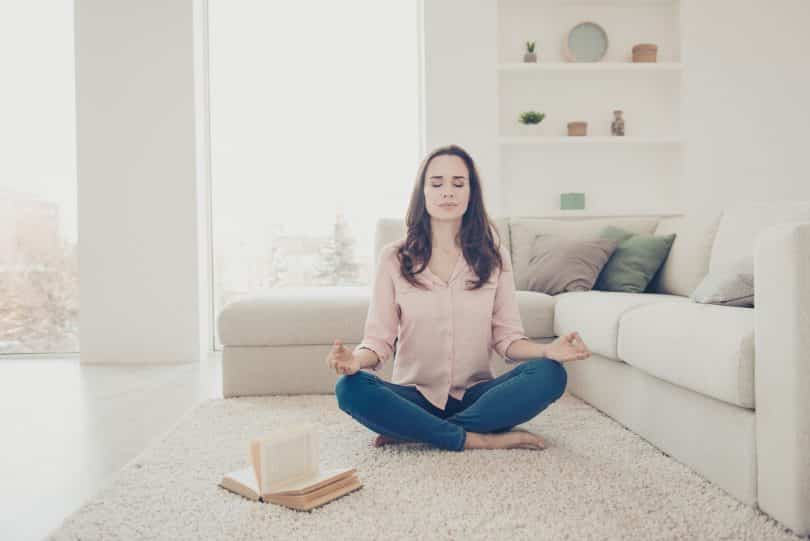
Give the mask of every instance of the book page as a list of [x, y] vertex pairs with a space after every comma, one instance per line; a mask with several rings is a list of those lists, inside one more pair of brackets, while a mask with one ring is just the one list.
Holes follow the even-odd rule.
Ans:
[[[279, 487], [271, 494], [276, 495], [302, 495], [321, 488], [325, 485], [333, 484], [343, 478], [350, 477], [354, 472], [355, 468], [338, 468], [340, 469], [322, 470], [312, 478], [301, 480], [293, 481]], [[262, 494], [269, 494], [267, 491]]]
[[304, 426], [287, 430], [277, 430], [261, 439], [261, 446], [260, 485], [262, 493], [269, 493], [277, 490], [292, 483], [306, 483], [317, 478], [319, 459], [319, 441], [317, 429], [310, 424]]
[[220, 485], [225, 488], [250, 499], [256, 500], [260, 497], [260, 493], [252, 467], [249, 467], [230, 472], [224, 475]]
[[257, 487], [261, 490], [261, 459], [260, 454], [261, 442], [258, 440], [251, 440], [249, 447], [249, 454], [248, 458], [253, 470]]

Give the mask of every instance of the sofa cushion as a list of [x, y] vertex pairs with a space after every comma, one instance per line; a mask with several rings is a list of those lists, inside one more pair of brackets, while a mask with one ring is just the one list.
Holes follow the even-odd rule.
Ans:
[[708, 272], [709, 262], [716, 232], [722, 215], [722, 211], [704, 208], [692, 210], [684, 216], [665, 217], [658, 223], [654, 235], [659, 236], [675, 233], [675, 239], [668, 255], [663, 264], [651, 281], [647, 288], [647, 292], [664, 293], [685, 296], [689, 296]]
[[709, 267], [710, 272], [725, 268], [732, 264], [736, 260], [745, 256], [753, 256], [757, 237], [766, 227], [789, 221], [805, 221], [810, 220], [810, 202], [777, 201], [765, 203], [738, 203], [725, 208], [713, 244]]
[[527, 285], [528, 290], [554, 295], [568, 291], [590, 291], [601, 271], [618, 245], [618, 241], [611, 239], [592, 239], [576, 240], [556, 235], [537, 235], [534, 241], [528, 271], [529, 277]]
[[717, 399], [746, 408], [754, 409], [754, 309], [685, 302], [684, 303], [650, 304], [631, 310], [622, 317], [619, 325], [618, 354], [623, 361], [661, 379]]
[[529, 266], [532, 255], [532, 247], [535, 237], [540, 234], [559, 235], [576, 240], [593, 239], [599, 237], [599, 233], [605, 226], [614, 225], [635, 233], [642, 233], [651, 234], [662, 216], [623, 216], [621, 217], [578, 217], [574, 219], [566, 218], [541, 218], [523, 217], [511, 218], [509, 224], [511, 244], [512, 263], [514, 268], [516, 289], [521, 290], [528, 290]]
[[347, 343], [360, 343], [370, 298], [369, 286], [318, 286], [314, 287], [286, 287], [273, 289], [232, 301], [221, 310], [217, 320], [217, 328], [220, 340], [223, 345], [253, 346], [331, 344], [336, 337]]
[[555, 296], [554, 317], [553, 325], [555, 337], [577, 330], [591, 352], [613, 359], [620, 360], [617, 350], [617, 338], [620, 318], [626, 313], [646, 304], [658, 303], [677, 304], [690, 302], [688, 298], [674, 295], [645, 293], [610, 292], [593, 290], [585, 292], [568, 292]]
[[608, 226], [599, 233], [601, 237], [619, 241], [618, 245], [605, 266], [600, 273], [593, 289], [608, 291], [615, 291], [635, 293], [643, 293], [654, 276], [665, 260], [675, 238], [674, 233], [662, 236], [657, 236], [645, 234], [635, 234], [621, 228], [613, 226]]

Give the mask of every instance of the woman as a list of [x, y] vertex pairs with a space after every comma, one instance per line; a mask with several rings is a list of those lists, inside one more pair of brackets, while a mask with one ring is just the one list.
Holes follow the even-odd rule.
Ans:
[[[334, 386], [339, 407], [363, 425], [378, 433], [375, 446], [404, 441], [420, 441], [453, 451], [476, 448], [545, 448], [545, 441], [534, 433], [511, 428], [534, 417], [563, 395], [568, 377], [562, 362], [587, 358], [591, 353], [575, 331], [546, 344], [534, 343], [525, 335], [517, 305], [512, 267], [508, 251], [493, 239], [495, 231], [485, 211], [478, 172], [470, 155], [456, 144], [435, 149], [422, 161], [407, 211], [407, 237], [387, 244], [381, 249], [362, 341], [351, 352], [337, 338], [326, 359], [327, 366], [342, 375]], [[509, 362], [525, 361], [495, 379], [488, 362], [493, 348]], [[391, 383], [363, 369], [378, 371], [384, 362], [392, 358], [398, 345]]]

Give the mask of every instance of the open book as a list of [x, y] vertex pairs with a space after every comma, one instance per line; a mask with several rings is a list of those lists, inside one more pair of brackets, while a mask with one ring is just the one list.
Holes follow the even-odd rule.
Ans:
[[270, 502], [301, 510], [309, 510], [324, 504], [361, 487], [363, 483], [356, 477], [356, 468], [320, 469], [319, 440], [317, 429], [311, 423], [291, 429], [279, 429], [271, 432], [261, 439], [250, 440], [247, 456], [251, 466], [225, 474], [219, 486], [255, 501]]

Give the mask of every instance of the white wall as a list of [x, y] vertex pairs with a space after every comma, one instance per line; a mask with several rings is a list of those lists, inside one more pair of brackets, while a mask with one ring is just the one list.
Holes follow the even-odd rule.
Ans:
[[[738, 200], [810, 199], [810, 161], [807, 157], [810, 125], [810, 34], [805, 29], [810, 20], [810, 2], [803, 0], [737, 2], [730, 0], [675, 0], [670, 8], [664, 3], [636, 6], [630, 3], [619, 19], [606, 7], [517, 0], [500, 0], [501, 13], [518, 17], [507, 26], [520, 29], [523, 16], [526, 34], [535, 33], [540, 59], [559, 60], [560, 26], [533, 16], [545, 8], [564, 25], [572, 21], [568, 11], [593, 12], [618, 32], [629, 31], [621, 23], [636, 16], [641, 8], [645, 23], [632, 31], [639, 33], [630, 42], [618, 34], [612, 38], [610, 61], [627, 59], [615, 51], [634, 41], [659, 41], [659, 58], [684, 62], [680, 97], [662, 93], [671, 91], [663, 75], [658, 82], [639, 76], [627, 80], [628, 103], [639, 99], [643, 84], [677, 111], [677, 117], [669, 119], [665, 110], [653, 125], [648, 123], [649, 114], [628, 118], [628, 133], [637, 128], [654, 135], [679, 134], [685, 138], [681, 149], [605, 148], [588, 150], [573, 148], [542, 150], [519, 147], [499, 148], [494, 139], [499, 129], [506, 135], [514, 134], [505, 120], [513, 116], [514, 101], [531, 102], [527, 83], [511, 76], [499, 82], [492, 64], [497, 61], [520, 61], [513, 53], [523, 36], [498, 34], [498, 0], [426, 0], [427, 132], [428, 149], [440, 142], [465, 142], [483, 169], [489, 214], [529, 214], [558, 208], [555, 196], [561, 191], [585, 191], [589, 209], [609, 210], [652, 209], [683, 211], [706, 206], [719, 207]], [[546, 94], [538, 103], [555, 100], [570, 111], [570, 98], [559, 82], [550, 80], [539, 89]], [[562, 133], [565, 118], [552, 119], [547, 128], [555, 134]], [[622, 81], [608, 79], [604, 82], [614, 95], [620, 95]], [[596, 102], [606, 100], [604, 92], [582, 108], [593, 113]], [[655, 19], [667, 9], [673, 9], [675, 18]], [[502, 115], [492, 108], [500, 90]], [[585, 98], [585, 90], [577, 89], [577, 100]], [[677, 21], [680, 40], [670, 23]], [[572, 80], [588, 85], [587, 76]], [[606, 125], [596, 127], [604, 134]]]
[[482, 180], [482, 189], [486, 207], [491, 216], [499, 214], [501, 204], [500, 199], [501, 193], [497, 146], [493, 138], [498, 122], [495, 104], [497, 90], [495, 41], [497, 13], [495, 0], [424, 0], [425, 90], [425, 153], [439, 146], [454, 143], [464, 147], [473, 157]]
[[699, 205], [704, 199], [719, 207], [730, 201], [791, 199], [810, 200], [810, 97], [810, 34], [806, 31], [810, 20], [810, 3], [806, 0], [791, 0], [740, 2], [729, 0], [682, 0], [684, 76], [683, 125], [688, 139], [684, 159], [683, 197], [687, 206]]
[[205, 256], [204, 176], [196, 172], [206, 164], [198, 159], [198, 135], [204, 134], [195, 123], [195, 110], [202, 95], [195, 85], [194, 31], [196, 2], [149, 0], [75, 0], [79, 268], [80, 282], [80, 356], [83, 363], [154, 363], [199, 361], [210, 343], [207, 325], [208, 300], [205, 274], [199, 272]]

